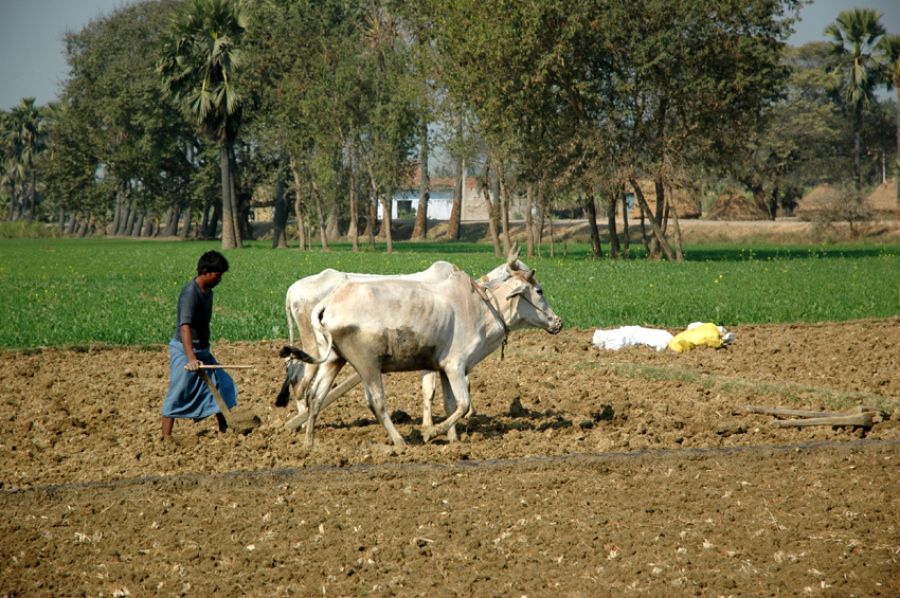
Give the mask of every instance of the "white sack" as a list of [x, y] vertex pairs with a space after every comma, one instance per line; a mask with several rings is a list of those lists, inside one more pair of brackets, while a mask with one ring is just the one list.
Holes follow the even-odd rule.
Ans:
[[637, 326], [626, 326], [608, 330], [595, 330], [592, 341], [594, 346], [598, 348], [617, 350], [627, 346], [640, 345], [650, 346], [660, 351], [666, 348], [674, 335], [665, 330], [648, 328]]

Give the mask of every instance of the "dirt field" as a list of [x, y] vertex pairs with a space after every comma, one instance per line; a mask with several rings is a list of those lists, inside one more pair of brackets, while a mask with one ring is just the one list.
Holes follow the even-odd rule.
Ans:
[[[218, 343], [214, 349], [221, 362], [256, 364], [256, 369], [235, 371], [241, 407], [258, 413], [264, 424], [249, 435], [217, 432], [214, 420], [176, 423], [174, 442], [160, 442], [158, 414], [168, 380], [164, 347], [0, 354], [0, 534], [0, 596], [133, 595], [324, 596], [623, 596], [900, 596], [900, 318], [839, 324], [737, 327], [731, 348], [677, 354], [636, 347], [613, 353], [590, 347], [592, 330], [569, 330], [556, 337], [537, 332], [514, 334], [503, 358], [493, 354], [470, 377], [477, 414], [466, 422], [462, 442], [422, 444], [417, 374], [394, 375], [387, 380], [393, 419], [410, 446], [395, 451], [356, 389], [323, 414], [314, 451], [304, 452], [301, 435], [289, 435], [282, 425], [293, 411], [272, 406], [282, 373], [275, 343]], [[776, 426], [776, 417], [743, 412], [742, 405], [835, 411], [865, 404], [882, 410], [871, 429]]]

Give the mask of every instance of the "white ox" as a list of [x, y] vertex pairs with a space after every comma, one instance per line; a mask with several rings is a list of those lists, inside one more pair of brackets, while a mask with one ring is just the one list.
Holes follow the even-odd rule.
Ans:
[[313, 446], [315, 417], [327, 403], [330, 387], [343, 366], [349, 362], [361, 377], [370, 408], [398, 447], [405, 444], [390, 419], [385, 403], [382, 372], [430, 370], [439, 372], [447, 405], [454, 405], [455, 409], [438, 426], [425, 424], [423, 435], [426, 441], [446, 432], [468, 412], [471, 405], [466, 376], [473, 367], [505, 343], [510, 330], [530, 326], [542, 328], [555, 335], [562, 329], [562, 320], [553, 312], [532, 272], [512, 271], [509, 279], [483, 287], [463, 272], [455, 272], [443, 281], [432, 283], [395, 280], [344, 282], [314, 308], [311, 320], [321, 358], [314, 358], [303, 351], [291, 348], [292, 354], [306, 363], [321, 364], [306, 399], [308, 411], [306, 445]]
[[[294, 331], [296, 327], [303, 351], [310, 355], [316, 355], [316, 345], [310, 317], [314, 306], [331, 293], [338, 285], [349, 280], [361, 281], [404, 280], [424, 282], [436, 282], [447, 279], [451, 274], [459, 270], [454, 264], [444, 261], [437, 261], [425, 270], [411, 274], [387, 275], [347, 273], [332, 269], [327, 269], [294, 282], [286, 292], [285, 307], [290, 344], [294, 345]], [[286, 360], [286, 376], [275, 402], [276, 406], [282, 407], [288, 404], [290, 396], [295, 396], [298, 414], [286, 423], [288, 430], [295, 431], [305, 423], [307, 415], [303, 400], [307, 389], [314, 378], [318, 367], [317, 363], [305, 365], [290, 358]], [[506, 262], [478, 279], [485, 285], [509, 279], [513, 268], [527, 272], [531, 269], [518, 259], [520, 252], [517, 245], [511, 249]], [[423, 396], [423, 422], [427, 427], [432, 424], [432, 403], [437, 381], [436, 372], [423, 372], [422, 380]], [[360, 382], [359, 376], [355, 374], [330, 392], [326, 405], [344, 394]], [[285, 348], [282, 352], [282, 357], [286, 357], [291, 353]], [[455, 429], [451, 429], [450, 438], [456, 438]]]

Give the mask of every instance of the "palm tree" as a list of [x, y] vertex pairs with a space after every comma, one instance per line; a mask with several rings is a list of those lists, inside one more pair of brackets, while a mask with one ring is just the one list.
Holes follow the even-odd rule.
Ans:
[[825, 31], [826, 36], [830, 37], [834, 54], [838, 62], [837, 69], [840, 76], [840, 91], [853, 110], [854, 118], [855, 183], [857, 192], [861, 191], [861, 141], [863, 108], [875, 102], [874, 91], [880, 81], [882, 70], [878, 60], [878, 47], [886, 31], [880, 21], [882, 14], [875, 10], [855, 8], [840, 13], [834, 23], [828, 26]]
[[[28, 221], [33, 221], [36, 213], [36, 192], [37, 184], [34, 163], [35, 157], [45, 148], [45, 139], [46, 121], [39, 107], [35, 105], [35, 97], [24, 98], [5, 118], [4, 131], [5, 183], [11, 191], [10, 218], [27, 214]], [[17, 207], [21, 208], [22, 212], [18, 213]]]
[[896, 180], [898, 207], [900, 207], [900, 35], [888, 35], [882, 38], [881, 48], [886, 68], [885, 81], [888, 87], [893, 86], [897, 96], [896, 135], [897, 151], [896, 155], [895, 174]]
[[13, 123], [10, 113], [0, 110], [0, 159], [2, 159], [2, 171], [0, 171], [0, 190], [3, 196], [8, 197], [8, 220], [13, 220], [16, 214], [17, 200], [17, 170], [14, 166], [15, 147], [16, 148]]
[[222, 249], [242, 247], [234, 179], [235, 160], [234, 149], [242, 118], [242, 99], [235, 85], [235, 71], [240, 65], [240, 42], [246, 27], [246, 16], [241, 4], [236, 0], [189, 0], [176, 15], [164, 40], [158, 70], [162, 76], [164, 88], [183, 104], [203, 132], [210, 136], [219, 144], [222, 191]]

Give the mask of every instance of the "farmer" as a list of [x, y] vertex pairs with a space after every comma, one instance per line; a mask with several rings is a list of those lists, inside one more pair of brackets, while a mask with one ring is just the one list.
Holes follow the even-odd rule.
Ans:
[[[162, 408], [161, 431], [163, 439], [171, 436], [175, 418], [199, 420], [215, 414], [220, 432], [227, 428], [225, 417], [220, 411], [210, 390], [198, 374], [201, 364], [218, 364], [210, 350], [210, 324], [213, 302], [213, 290], [229, 267], [226, 257], [216, 251], [208, 251], [200, 257], [197, 267], [197, 276], [183, 287], [178, 301], [176, 329], [169, 345], [170, 373], [170, 385]], [[237, 392], [233, 379], [223, 370], [210, 370], [210, 377], [230, 409], [236, 405]]]

